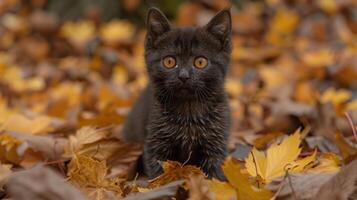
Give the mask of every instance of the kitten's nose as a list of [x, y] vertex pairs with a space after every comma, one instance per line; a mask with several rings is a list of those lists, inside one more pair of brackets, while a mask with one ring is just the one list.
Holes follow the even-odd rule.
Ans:
[[186, 69], [181, 69], [179, 72], [178, 78], [184, 83], [185, 82], [190, 78], [189, 73]]

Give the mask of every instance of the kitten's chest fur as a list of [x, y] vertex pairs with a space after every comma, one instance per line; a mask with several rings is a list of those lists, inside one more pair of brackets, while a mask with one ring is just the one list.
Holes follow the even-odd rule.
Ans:
[[223, 96], [221, 101], [215, 102], [197, 102], [193, 103], [187, 102], [183, 102], [179, 105], [175, 105], [173, 108], [169, 109], [157, 102], [153, 105], [154, 108], [151, 114], [148, 129], [148, 140], [155, 144], [153, 141], [160, 141], [161, 144], [157, 143], [157, 145], [163, 145], [168, 144], [172, 147], [169, 159], [189, 164], [200, 165], [201, 158], [208, 152], [202, 152], [204, 151], [215, 150], [206, 148], [210, 146], [222, 146], [221, 143], [225, 143], [227, 139], [229, 123], [229, 108]]

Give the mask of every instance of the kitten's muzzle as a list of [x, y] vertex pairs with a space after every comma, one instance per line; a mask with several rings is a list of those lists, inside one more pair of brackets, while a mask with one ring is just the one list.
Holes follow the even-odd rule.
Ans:
[[184, 69], [180, 69], [178, 76], [179, 80], [184, 83], [188, 80], [190, 79], [190, 75], [188, 71], [189, 70]]

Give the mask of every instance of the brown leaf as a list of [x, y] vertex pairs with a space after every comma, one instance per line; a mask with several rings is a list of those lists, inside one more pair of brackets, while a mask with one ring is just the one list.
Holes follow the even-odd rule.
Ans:
[[11, 176], [8, 183], [7, 182], [7, 187], [12, 198], [12, 199], [16, 200], [31, 199], [35, 200], [39, 199], [54, 200], [70, 200], [74, 199], [79, 200], [86, 200], [83, 194], [65, 181], [62, 177], [48, 168], [42, 166], [38, 166], [29, 170], [27, 170], [18, 172]]
[[[288, 199], [294, 200], [297, 198], [301, 200], [306, 200], [311, 198], [315, 196], [321, 186], [332, 178], [336, 173], [308, 173], [310, 174], [302, 173], [298, 173], [296, 174], [289, 174], [289, 179], [282, 177], [273, 181], [273, 182], [268, 184], [267, 188], [272, 191], [277, 192], [276, 197], [281, 198], [285, 200], [290, 200]], [[288, 182], [291, 181], [291, 184]]]
[[213, 194], [209, 191], [209, 188], [208, 183], [204, 178], [203, 176], [193, 176], [188, 180], [186, 181], [188, 186], [189, 192], [189, 196], [188, 200], [213, 200], [214, 198]]
[[149, 187], [151, 188], [155, 188], [177, 180], [188, 179], [189, 179], [190, 176], [195, 175], [200, 175], [204, 176], [203, 172], [198, 168], [194, 166], [190, 165], [183, 165], [178, 162], [174, 161], [166, 161], [161, 163], [164, 171], [165, 172], [156, 178], [150, 181], [150, 183]]
[[132, 194], [123, 199], [124, 200], [139, 200], [137, 199], [143, 200], [162, 199], [166, 197], [172, 197], [176, 195], [178, 188], [185, 182], [182, 180], [177, 180], [179, 181], [174, 181], [167, 184], [148, 191], [149, 192]]
[[321, 187], [316, 195], [313, 199], [318, 200], [340, 200], [355, 199], [357, 196], [357, 160], [355, 160], [348, 165], [341, 169], [341, 171], [332, 178]]

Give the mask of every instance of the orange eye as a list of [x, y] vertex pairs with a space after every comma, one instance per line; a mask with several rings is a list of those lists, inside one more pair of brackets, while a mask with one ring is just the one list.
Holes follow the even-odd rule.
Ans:
[[208, 60], [206, 58], [202, 57], [198, 57], [196, 58], [195, 58], [194, 62], [194, 66], [197, 68], [201, 69], [205, 68], [208, 64]]
[[176, 59], [174, 57], [170, 56], [166, 56], [163, 60], [163, 65], [167, 68], [172, 68], [176, 66]]

